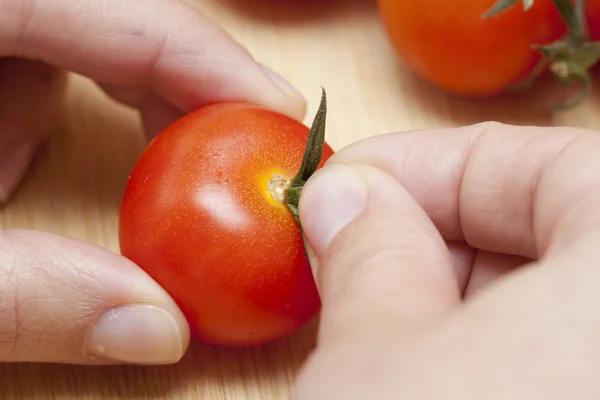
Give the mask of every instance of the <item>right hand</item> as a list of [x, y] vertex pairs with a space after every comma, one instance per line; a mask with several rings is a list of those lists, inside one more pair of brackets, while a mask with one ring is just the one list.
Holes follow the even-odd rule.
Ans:
[[480, 124], [470, 127], [397, 133], [373, 137], [339, 150], [305, 185], [300, 203], [302, 227], [319, 260], [315, 275], [323, 304], [317, 348], [299, 378], [295, 400], [365, 399], [476, 400], [507, 399], [549, 400], [556, 399], [597, 400], [600, 396], [600, 345], [600, 156], [600, 133], [572, 128], [513, 127], [497, 124]]

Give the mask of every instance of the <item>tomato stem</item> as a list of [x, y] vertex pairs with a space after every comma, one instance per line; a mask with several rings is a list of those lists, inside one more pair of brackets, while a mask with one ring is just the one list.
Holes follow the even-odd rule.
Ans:
[[327, 104], [326, 91], [322, 87], [322, 94], [320, 104], [312, 124], [305, 149], [301, 165], [296, 175], [291, 180], [287, 188], [286, 193], [285, 203], [291, 212], [300, 228], [301, 228], [298, 207], [301, 192], [308, 179], [312, 176], [319, 166], [321, 161], [325, 142], [325, 132], [326, 124]]
[[580, 46], [584, 39], [583, 31], [585, 30], [582, 28], [583, 22], [578, 15], [578, 14], [573, 7], [571, 0], [553, 0], [554, 5], [559, 12], [568, 29], [568, 34], [566, 40], [569, 43], [574, 46]]

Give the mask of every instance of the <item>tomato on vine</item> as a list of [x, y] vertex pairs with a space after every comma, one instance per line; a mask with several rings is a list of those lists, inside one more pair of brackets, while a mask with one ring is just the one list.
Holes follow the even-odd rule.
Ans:
[[240, 103], [224, 103], [205, 106], [183, 117], [161, 132], [145, 149], [131, 173], [122, 202], [119, 227], [120, 251], [144, 270], [171, 295], [187, 317], [194, 338], [218, 345], [239, 346], [262, 344], [287, 336], [311, 320], [320, 310], [320, 301], [305, 249], [297, 213], [297, 205], [303, 184], [334, 152], [324, 141], [326, 101], [324, 90], [321, 104], [311, 129], [288, 117], [255, 105]]
[[[541, 74], [549, 69], [563, 85], [582, 84], [582, 90], [566, 102], [554, 105], [554, 109], [564, 109], [573, 107], [580, 103], [589, 92], [592, 84], [588, 70], [600, 60], [600, 43], [597, 38], [600, 34], [599, 0], [481, 0], [423, 0], [415, 3], [399, 0], [378, 0], [380, 14], [394, 48], [407, 65], [419, 75], [438, 86], [459, 94], [476, 95], [491, 95], [527, 87]], [[592, 41], [586, 34], [586, 18], [590, 28]]]
[[395, 0], [378, 0], [379, 13], [392, 46], [405, 64], [425, 80], [454, 93], [469, 95], [491, 95], [503, 92], [527, 78], [541, 59], [541, 54], [531, 47], [535, 44], [544, 45], [561, 39], [566, 33], [565, 25], [551, 0], [536, 0], [533, 6], [525, 12], [519, 7], [514, 7], [487, 18], [482, 18], [493, 6], [497, 0], [421, 0], [417, 1]]

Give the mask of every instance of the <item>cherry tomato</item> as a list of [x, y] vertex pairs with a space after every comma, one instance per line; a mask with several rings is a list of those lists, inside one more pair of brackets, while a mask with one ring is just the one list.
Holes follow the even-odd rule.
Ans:
[[[284, 183], [295, 175], [300, 166], [310, 129], [304, 125], [283, 115], [252, 105], [240, 103], [224, 103], [206, 106], [181, 118], [158, 135], [147, 147], [136, 164], [126, 187], [120, 214], [119, 237], [122, 254], [137, 264], [171, 295], [188, 319], [193, 337], [216, 345], [241, 346], [261, 344], [287, 336], [311, 320], [320, 310], [320, 300], [306, 255], [300, 230], [293, 216], [281, 199]], [[319, 169], [334, 152], [326, 143]]]
[[528, 76], [541, 57], [539, 53], [531, 48], [532, 44], [545, 45], [560, 39], [566, 34], [566, 28], [551, 0], [536, 0], [532, 8], [525, 12], [520, 4], [492, 17], [483, 20], [481, 16], [490, 9], [497, 0], [378, 0], [379, 12], [384, 26], [393, 47], [406, 64], [420, 76], [440, 87], [456, 93], [468, 95], [491, 95], [500, 93]]

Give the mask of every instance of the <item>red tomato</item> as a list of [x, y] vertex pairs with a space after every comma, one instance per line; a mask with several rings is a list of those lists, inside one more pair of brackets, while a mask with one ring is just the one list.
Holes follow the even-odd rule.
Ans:
[[453, 92], [470, 95], [490, 95], [502, 92], [526, 77], [541, 58], [539, 53], [531, 48], [532, 44], [545, 45], [562, 38], [567, 30], [551, 0], [536, 0], [532, 8], [525, 13], [520, 3], [500, 14], [483, 20], [481, 16], [490, 9], [497, 0], [378, 0], [379, 12], [387, 33], [394, 48], [407, 65], [419, 75], [432, 83]]
[[[300, 231], [290, 211], [278, 198], [285, 180], [294, 176], [299, 168], [309, 132], [306, 126], [283, 115], [250, 104], [224, 103], [204, 107], [183, 117], [167, 128], [152, 141], [140, 157], [129, 179], [122, 204], [119, 229], [121, 252], [144, 270], [174, 298], [188, 319], [193, 337], [214, 344], [237, 346], [260, 344], [281, 338], [293, 332], [313, 318], [320, 309], [320, 300], [305, 252]], [[325, 145], [320, 167], [334, 152]]]

